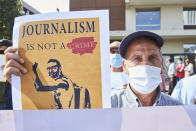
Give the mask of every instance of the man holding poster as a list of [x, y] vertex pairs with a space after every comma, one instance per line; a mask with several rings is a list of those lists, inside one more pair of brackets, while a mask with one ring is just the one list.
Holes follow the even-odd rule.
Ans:
[[[99, 45], [100, 41], [99, 37], [104, 37], [106, 34], [99, 33], [103, 28], [104, 23], [98, 23], [105, 19], [99, 20], [95, 17], [96, 13], [92, 13], [92, 18], [56, 20], [41, 19], [41, 21], [35, 21], [19, 19], [19, 24], [15, 30], [16, 34], [15, 42], [19, 41], [19, 47], [18, 51], [19, 55], [15, 54], [18, 49], [11, 47], [5, 51], [7, 63], [5, 67], [5, 75], [8, 80], [11, 81], [11, 74], [20, 75], [19, 84], [17, 79], [13, 81], [15, 86], [20, 85], [17, 89], [22, 92], [18, 97], [18, 93], [13, 93], [15, 99], [19, 99], [19, 103], [15, 102], [17, 109], [50, 109], [56, 104], [57, 109], [75, 109], [77, 104], [78, 105], [82, 104], [84, 108], [99, 108], [106, 107], [103, 103], [109, 102], [108, 96], [110, 96], [108, 81], [109, 81], [109, 70], [105, 70], [109, 67], [109, 59], [103, 59], [109, 56], [109, 48], [101, 38], [103, 44]], [[112, 107], [129, 107], [154, 106], [181, 105], [181, 103], [160, 91], [161, 75], [162, 58], [160, 50], [164, 42], [160, 36], [151, 32], [145, 31], [139, 31], [126, 36], [122, 41], [120, 47], [120, 55], [124, 58], [123, 67], [129, 77], [129, 84], [126, 89], [119, 93], [112, 96]], [[35, 33], [34, 30], [40, 24], [40, 33]], [[73, 97], [76, 104], [67, 104], [71, 102]], [[58, 24], [53, 23], [61, 23], [60, 30]], [[36, 68], [39, 62], [39, 69]], [[75, 80], [79, 80], [76, 85]], [[42, 24], [45, 28], [41, 28]], [[101, 55], [101, 63], [100, 60], [100, 53]], [[80, 27], [78, 29], [78, 22]], [[49, 66], [46, 64], [53, 64]], [[84, 93], [79, 92], [83, 90]], [[64, 104], [66, 106], [62, 108]], [[81, 20], [83, 24], [81, 25]]]

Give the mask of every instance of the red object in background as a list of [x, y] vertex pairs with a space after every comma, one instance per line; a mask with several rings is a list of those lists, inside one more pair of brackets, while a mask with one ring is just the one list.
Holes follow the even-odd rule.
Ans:
[[[177, 72], [176, 77], [184, 78], [185, 74], [185, 65], [184, 64], [181, 64], [177, 65]], [[182, 71], [180, 72], [179, 72], [181, 69], [182, 67]]]
[[82, 54], [89, 53], [93, 53], [93, 51], [95, 48], [97, 44], [97, 42], [94, 42], [94, 37], [79, 37], [81, 38], [76, 38], [72, 40], [72, 42], [67, 44], [67, 47], [70, 49], [72, 49], [72, 53], [77, 54], [84, 55]]

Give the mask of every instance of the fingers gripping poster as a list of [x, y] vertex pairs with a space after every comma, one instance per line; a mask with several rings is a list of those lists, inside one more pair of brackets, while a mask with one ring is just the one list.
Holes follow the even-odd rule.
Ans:
[[29, 16], [24, 16], [16, 18], [14, 27], [13, 38], [14, 45], [18, 46], [18, 55], [24, 59], [24, 67], [27, 67], [28, 72], [20, 77], [16, 76], [12, 76], [12, 83], [13, 87], [12, 92], [14, 109], [34, 110], [41, 109], [85, 109], [109, 107], [110, 100], [109, 83], [109, 38], [108, 11], [104, 10], [99, 11], [89, 11], [75, 12], [57, 13], [41, 14]]

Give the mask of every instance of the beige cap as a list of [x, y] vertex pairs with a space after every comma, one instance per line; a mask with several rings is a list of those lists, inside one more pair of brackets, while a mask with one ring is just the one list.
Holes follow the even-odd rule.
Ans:
[[119, 48], [120, 46], [120, 42], [119, 41], [115, 41], [110, 44], [110, 48]]

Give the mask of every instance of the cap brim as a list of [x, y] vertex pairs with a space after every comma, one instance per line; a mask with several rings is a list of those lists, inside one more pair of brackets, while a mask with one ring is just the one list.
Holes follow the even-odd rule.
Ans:
[[137, 31], [139, 32], [135, 32], [125, 37], [121, 42], [119, 50], [121, 57], [125, 58], [126, 53], [128, 45], [130, 45], [132, 41], [140, 37], [149, 37], [153, 39], [157, 45], [157, 46], [161, 48], [163, 46], [164, 42], [163, 38], [160, 36], [152, 32], [146, 31]]

